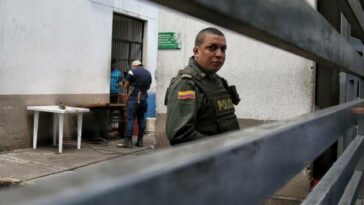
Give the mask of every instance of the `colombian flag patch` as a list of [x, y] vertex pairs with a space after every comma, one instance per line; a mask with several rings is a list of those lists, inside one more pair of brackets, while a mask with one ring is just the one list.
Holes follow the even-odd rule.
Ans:
[[184, 91], [178, 92], [178, 99], [195, 99], [195, 91], [191, 91], [193, 90], [189, 91]]

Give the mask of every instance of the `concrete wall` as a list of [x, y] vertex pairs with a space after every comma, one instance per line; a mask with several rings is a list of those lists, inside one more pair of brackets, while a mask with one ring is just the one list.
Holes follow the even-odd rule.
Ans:
[[[32, 127], [29, 127], [31, 113], [26, 111], [26, 105], [40, 105], [55, 104], [62, 102], [68, 105], [103, 103], [108, 102], [112, 35], [112, 26], [113, 12], [119, 13], [141, 19], [145, 21], [144, 47], [143, 62], [153, 75], [156, 68], [157, 60], [158, 7], [135, 0], [57, 0], [50, 1], [46, 0], [14, 0], [10, 1], [0, 0], [0, 135], [0, 149], [6, 147], [29, 146], [32, 136]], [[47, 137], [48, 129], [42, 134]], [[155, 92], [155, 81], [153, 86]]]
[[98, 5], [89, 1], [81, 0], [50, 1], [44, 0], [29, 1], [15, 0], [13, 1], [3, 1], [0, 8], [1, 22], [1, 41], [0, 52], [2, 53], [0, 62], [1, 70], [0, 93], [5, 95], [20, 94], [66, 94], [89, 93], [107, 93], [109, 88], [108, 80], [111, 49], [112, 9]]
[[[218, 73], [220, 75], [227, 79], [230, 84], [235, 84], [242, 100], [236, 108], [236, 113], [242, 125], [244, 124], [244, 120], [251, 122], [252, 119], [257, 124], [271, 121], [292, 118], [299, 115], [310, 112], [313, 108], [314, 100], [314, 93], [315, 71], [313, 62], [289, 53], [227, 30], [220, 28], [225, 34], [227, 40], [226, 63]], [[166, 107], [164, 103], [165, 92], [172, 77], [187, 64], [189, 57], [193, 55], [192, 49], [194, 45], [194, 39], [199, 30], [214, 25], [186, 15], [167, 9], [160, 9], [160, 32], [180, 32], [182, 41], [182, 48], [179, 50], [158, 50], [158, 67], [156, 77], [158, 81], [157, 90], [157, 111], [160, 122], [157, 122], [157, 132], [164, 144], [165, 140], [163, 138], [164, 130], [159, 129], [164, 123], [164, 116], [166, 112]], [[255, 125], [249, 123], [249, 127]]]

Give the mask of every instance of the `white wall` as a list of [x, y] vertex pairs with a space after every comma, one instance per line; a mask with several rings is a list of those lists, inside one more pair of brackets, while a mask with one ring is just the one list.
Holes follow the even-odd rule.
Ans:
[[144, 52], [147, 67], [154, 73], [156, 67], [158, 19], [158, 8], [135, 0], [51, 0], [0, 0], [0, 94], [6, 95], [21, 94], [78, 94], [109, 93], [109, 84], [113, 11], [140, 18], [147, 21]]
[[[227, 41], [227, 56], [225, 64], [218, 74], [222, 76], [228, 80], [230, 84], [235, 84], [242, 100], [236, 108], [236, 112], [239, 118], [263, 120], [280, 120], [290, 118], [302, 114], [310, 112], [314, 101], [313, 95], [314, 89], [314, 69], [312, 69], [313, 63], [310, 61], [229, 31], [220, 28], [225, 34]], [[182, 14], [166, 9], [160, 9], [160, 32], [180, 32], [182, 39], [182, 49], [178, 50], [159, 50], [158, 55], [157, 84], [157, 113], [165, 113], [164, 98], [167, 87], [171, 78], [176, 75], [178, 70], [184, 68], [188, 61], [188, 58], [193, 55], [192, 49], [194, 44], [194, 39], [199, 30], [209, 26], [215, 26], [210, 24]]]
[[1, 58], [0, 63], [1, 69], [0, 94], [60, 94], [83, 93], [105, 93], [109, 88], [107, 79], [108, 74], [107, 63], [110, 58], [110, 45], [112, 18], [112, 11], [106, 8], [84, 0], [59, 0], [55, 1], [41, 0], [34, 1], [28, 0], [1, 0], [0, 11], [1, 30], [0, 34], [1, 44], [0, 48]]

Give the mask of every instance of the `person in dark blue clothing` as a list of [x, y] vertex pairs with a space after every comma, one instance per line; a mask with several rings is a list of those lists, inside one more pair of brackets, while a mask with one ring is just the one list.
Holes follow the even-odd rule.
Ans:
[[129, 95], [127, 103], [127, 111], [128, 117], [127, 124], [127, 128], [124, 135], [124, 144], [118, 144], [118, 147], [127, 148], [132, 148], [132, 140], [133, 128], [135, 119], [137, 120], [138, 126], [138, 137], [137, 141], [135, 145], [139, 147], [143, 147], [143, 139], [146, 123], [146, 119], [145, 114], [147, 110], [147, 99], [148, 97], [147, 90], [149, 90], [152, 80], [150, 72], [144, 68], [142, 64], [139, 60], [132, 61], [132, 69], [128, 73], [124, 87], [129, 89]]

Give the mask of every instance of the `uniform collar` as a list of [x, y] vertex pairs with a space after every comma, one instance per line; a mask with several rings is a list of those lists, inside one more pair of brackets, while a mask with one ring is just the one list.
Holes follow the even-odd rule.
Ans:
[[201, 65], [200, 67], [196, 61], [195, 62], [194, 56], [191, 56], [189, 60], [189, 66], [198, 73], [201, 78], [209, 77], [210, 78], [214, 78], [216, 75], [216, 73], [210, 74], [205, 72], [201, 67]]

